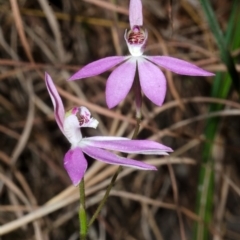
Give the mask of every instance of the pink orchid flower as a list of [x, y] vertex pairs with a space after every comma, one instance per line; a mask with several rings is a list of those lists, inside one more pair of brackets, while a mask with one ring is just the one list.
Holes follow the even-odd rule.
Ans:
[[159, 106], [161, 106], [165, 98], [166, 92], [166, 80], [164, 75], [157, 65], [178, 74], [192, 76], [212, 76], [215, 75], [202, 69], [188, 62], [175, 58], [167, 56], [146, 56], [142, 54], [144, 50], [148, 36], [147, 31], [142, 28], [143, 23], [142, 8], [141, 0], [130, 0], [129, 12], [130, 30], [125, 32], [125, 39], [131, 56], [117, 56], [107, 57], [93, 62], [87, 65], [70, 77], [69, 81], [95, 76], [102, 73], [113, 67], [117, 66], [115, 70], [110, 75], [107, 81], [106, 88], [106, 102], [108, 107], [111, 108], [115, 107], [118, 103], [124, 99], [132, 87], [137, 68], [139, 73], [140, 86], [144, 94], [154, 103]]
[[65, 154], [64, 161], [64, 166], [73, 184], [78, 185], [84, 175], [87, 168], [87, 162], [84, 155], [85, 154], [93, 158], [108, 164], [118, 165], [131, 167], [143, 170], [157, 170], [154, 166], [138, 161], [118, 156], [108, 151], [104, 150], [105, 149], [127, 153], [144, 154], [168, 155], [167, 151], [172, 153], [172, 149], [156, 142], [147, 140], [133, 140], [121, 137], [104, 137], [100, 136], [83, 138], [81, 132], [81, 127], [87, 127], [96, 128], [98, 124], [98, 121], [92, 117], [88, 109], [84, 107], [75, 107], [65, 113], [64, 106], [55, 86], [49, 74], [45, 73], [45, 79], [46, 85], [54, 107], [55, 119], [60, 129], [71, 145], [71, 149]]

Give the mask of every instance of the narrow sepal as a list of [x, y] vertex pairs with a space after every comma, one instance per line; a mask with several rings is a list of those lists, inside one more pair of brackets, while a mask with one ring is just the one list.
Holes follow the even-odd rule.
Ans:
[[125, 138], [121, 138], [117, 137], [115, 139], [112, 137], [102, 136], [104, 137], [93, 137], [85, 138], [82, 140], [82, 144], [98, 148], [102, 148], [110, 150], [122, 152], [126, 153], [145, 154], [147, 154], [168, 155], [167, 151], [168, 152], [172, 152], [172, 149], [166, 146], [156, 142], [149, 140], [133, 140]]
[[111, 57], [107, 57], [90, 63], [82, 68], [69, 78], [69, 81], [95, 76], [100, 74], [117, 65], [122, 62], [126, 59], [126, 57], [120, 56], [113, 56]]
[[183, 60], [167, 56], [153, 56], [149, 57], [148, 55], [147, 59], [148, 59], [152, 62], [175, 73], [183, 75], [194, 76], [214, 76], [214, 74], [203, 69], [193, 64]]
[[59, 95], [51, 77], [48, 73], [45, 72], [45, 80], [46, 86], [53, 104], [54, 108], [54, 111], [55, 119], [60, 129], [63, 133], [64, 135], [63, 124], [65, 112], [63, 104], [61, 99]]
[[95, 159], [103, 162], [108, 164], [125, 166], [143, 170], [156, 170], [156, 167], [139, 161], [131, 159], [121, 157], [116, 155], [112, 153], [99, 148], [87, 146], [83, 148], [82, 147], [82, 151], [91, 157]]

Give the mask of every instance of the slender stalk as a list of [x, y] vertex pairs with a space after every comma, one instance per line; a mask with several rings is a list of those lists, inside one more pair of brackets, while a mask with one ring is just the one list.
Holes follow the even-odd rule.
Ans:
[[85, 192], [84, 179], [83, 177], [79, 185], [80, 198], [79, 215], [80, 233], [80, 240], [86, 240], [87, 232], [88, 231], [87, 216], [85, 206]]
[[[102, 200], [101, 201], [97, 209], [94, 214], [90, 220], [88, 224], [88, 227], [90, 227], [96, 219], [98, 216], [103, 207], [107, 200], [109, 196], [111, 190], [114, 185], [119, 174], [122, 170], [122, 166], [119, 166], [117, 170], [113, 176], [109, 185]], [[140, 120], [138, 117], [137, 122], [132, 138], [133, 139], [135, 139], [139, 131], [141, 119]]]

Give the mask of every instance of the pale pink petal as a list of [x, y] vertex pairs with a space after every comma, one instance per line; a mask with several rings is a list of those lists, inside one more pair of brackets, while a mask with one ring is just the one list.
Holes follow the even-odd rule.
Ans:
[[167, 151], [168, 152], [172, 152], [172, 149], [168, 147], [153, 141], [147, 140], [134, 140], [123, 138], [124, 139], [118, 138], [117, 137], [115, 141], [113, 137], [101, 137], [101, 139], [94, 137], [88, 137], [90, 138], [85, 138], [82, 140], [82, 144], [95, 147], [100, 148], [127, 153], [147, 154], [168, 155]]
[[73, 149], [71, 149], [65, 154], [64, 161], [64, 166], [73, 184], [76, 186], [79, 184], [84, 175], [88, 165], [83, 153], [79, 147]]
[[132, 86], [133, 83], [136, 70], [136, 60], [134, 59], [130, 59], [119, 66], [112, 72], [107, 81], [106, 86], [106, 101], [109, 108], [111, 108], [115, 107], [118, 103], [124, 99], [130, 90]]
[[82, 68], [69, 78], [69, 81], [85, 78], [95, 76], [100, 74], [104, 72], [122, 62], [128, 58], [129, 57], [117, 56], [113, 56], [111, 57], [107, 57], [90, 63]]
[[142, 162], [140, 161], [130, 159], [121, 157], [116, 155], [112, 153], [98, 148], [88, 146], [81, 149], [86, 154], [95, 159], [103, 162], [109, 164], [125, 166], [143, 170], [156, 170], [156, 167], [153, 166]]
[[140, 85], [144, 94], [154, 103], [159, 106], [161, 106], [165, 98], [166, 92], [166, 80], [164, 75], [160, 69], [152, 63], [144, 59], [140, 59], [138, 62], [138, 68], [140, 81]]
[[142, 26], [143, 24], [142, 6], [142, 4], [141, 0], [130, 0], [129, 11], [129, 20], [131, 29], [133, 29], [134, 26]]
[[54, 108], [55, 119], [61, 131], [64, 133], [63, 128], [63, 124], [65, 112], [63, 104], [61, 99], [59, 95], [51, 77], [49, 74], [45, 72], [45, 81], [47, 88], [48, 91], [52, 101]]
[[175, 73], [183, 75], [194, 76], [214, 76], [214, 74], [204, 70], [195, 65], [183, 60], [167, 56], [152, 56], [146, 58], [148, 59], [154, 63]]

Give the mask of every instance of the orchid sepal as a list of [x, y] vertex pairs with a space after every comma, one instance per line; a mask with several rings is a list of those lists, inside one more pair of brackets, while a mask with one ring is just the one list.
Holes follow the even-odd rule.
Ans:
[[65, 112], [63, 104], [61, 99], [54, 84], [50, 75], [45, 72], [45, 80], [46, 86], [47, 88], [51, 99], [54, 107], [54, 113], [56, 121], [59, 127], [63, 134], [64, 134], [63, 125]]

